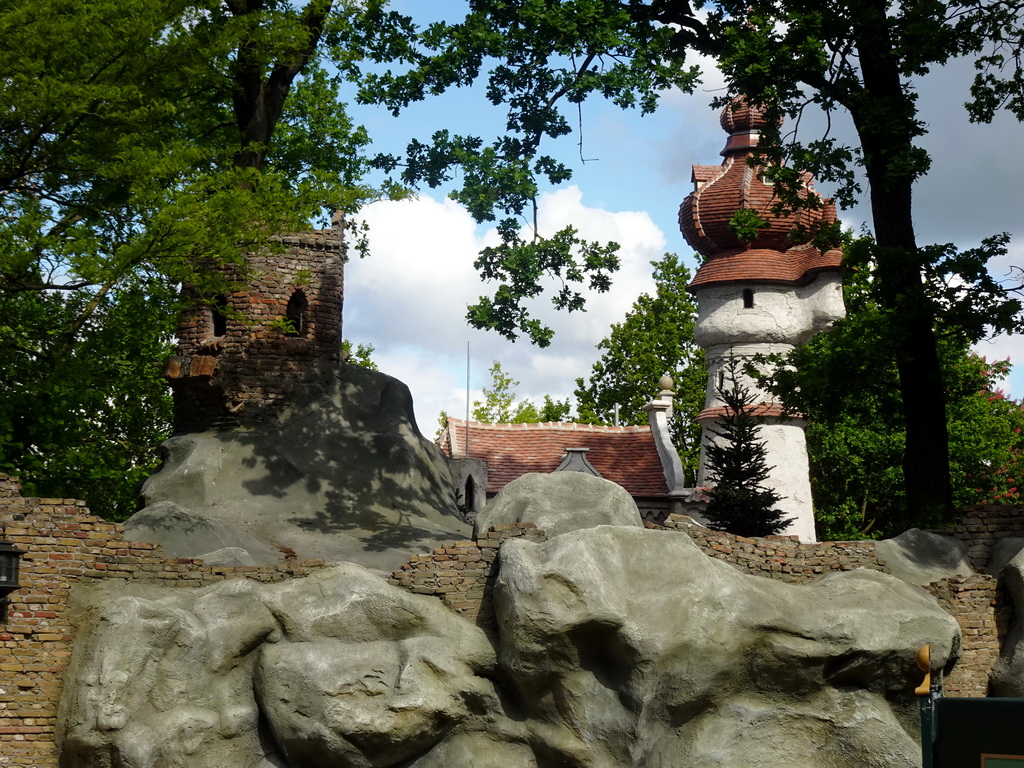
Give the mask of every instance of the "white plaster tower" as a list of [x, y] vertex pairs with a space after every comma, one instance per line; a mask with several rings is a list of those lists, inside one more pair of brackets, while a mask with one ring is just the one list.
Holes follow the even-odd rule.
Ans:
[[[845, 315], [842, 301], [839, 250], [819, 251], [808, 242], [793, 242], [793, 231], [799, 224], [809, 229], [836, 221], [835, 204], [825, 199], [821, 207], [783, 216], [772, 215], [771, 208], [777, 202], [772, 185], [747, 161], [756, 148], [761, 129], [766, 125], [762, 111], [737, 98], [721, 112], [721, 125], [729, 135], [720, 166], [693, 165], [694, 190], [681, 205], [679, 217], [683, 237], [704, 259], [689, 287], [699, 304], [695, 333], [697, 343], [704, 348], [709, 372], [705, 408], [698, 417], [705, 443], [714, 437], [708, 429], [725, 411], [716, 389], [728, 375], [729, 360], [736, 360], [738, 377], [758, 399], [752, 409], [764, 419], [761, 434], [767, 449], [771, 488], [784, 497], [778, 506], [792, 521], [783, 533], [798, 535], [801, 541], [815, 541], [815, 534], [803, 419], [785, 415], [779, 403], [741, 374], [744, 364], [754, 356], [788, 352]], [[741, 241], [730, 229], [729, 221], [740, 208], [754, 211], [769, 224], [750, 242]], [[708, 486], [703, 450], [697, 485]], [[804, 194], [816, 196], [809, 174], [804, 176]]]

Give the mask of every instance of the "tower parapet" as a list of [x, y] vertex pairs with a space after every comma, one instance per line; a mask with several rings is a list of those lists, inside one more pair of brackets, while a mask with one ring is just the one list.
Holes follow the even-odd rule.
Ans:
[[[834, 202], [818, 197], [809, 174], [802, 175], [802, 197], [815, 197], [818, 204], [782, 214], [773, 210], [778, 200], [772, 183], [764, 178], [763, 169], [749, 162], [767, 122], [764, 111], [738, 97], [721, 112], [721, 125], [728, 135], [721, 166], [693, 165], [694, 189], [680, 207], [679, 219], [682, 236], [704, 259], [688, 289], [698, 300], [695, 340], [704, 348], [709, 373], [705, 409], [697, 418], [703, 429], [703, 445], [714, 439], [713, 429], [724, 408], [717, 391], [733, 370], [756, 399], [752, 408], [763, 420], [762, 435], [772, 468], [768, 482], [784, 499], [777, 505], [792, 521], [784, 533], [798, 535], [802, 541], [815, 541], [815, 536], [803, 419], [784, 414], [778, 401], [742, 374], [745, 364], [756, 356], [787, 353], [844, 316], [840, 269], [842, 253], [838, 250], [819, 251], [805, 234], [837, 220]], [[747, 240], [742, 239], [732, 226], [737, 211], [752, 211], [763, 225]], [[698, 486], [711, 484], [702, 449]]]
[[266, 420], [280, 411], [287, 402], [317, 397], [340, 363], [343, 270], [346, 257], [341, 218], [336, 218], [333, 228], [277, 237], [281, 251], [248, 255], [245, 270], [220, 266], [232, 290], [206, 299], [185, 288], [193, 300], [180, 316], [178, 353], [166, 361], [165, 376], [173, 389], [175, 434], [227, 428]]

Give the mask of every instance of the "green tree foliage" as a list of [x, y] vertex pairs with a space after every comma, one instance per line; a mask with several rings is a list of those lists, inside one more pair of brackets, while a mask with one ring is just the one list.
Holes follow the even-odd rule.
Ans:
[[374, 345], [359, 343], [354, 347], [351, 342], [347, 340], [342, 340], [342, 355], [343, 359], [350, 363], [364, 367], [370, 370], [379, 371], [377, 363], [372, 359], [372, 354], [375, 349]]
[[699, 459], [700, 431], [695, 420], [705, 401], [707, 375], [703, 352], [693, 341], [696, 302], [686, 289], [692, 275], [675, 254], [665, 254], [661, 260], [652, 263], [656, 291], [653, 296], [645, 293], [638, 297], [622, 323], [613, 324], [609, 335], [596, 345], [602, 352], [599, 360], [594, 363], [589, 379], [577, 378], [576, 383], [577, 422], [597, 424], [613, 424], [616, 405], [620, 423], [640, 425], [648, 423], [648, 415], [644, 408], [658, 392], [658, 381], [666, 372], [673, 378], [676, 395], [670, 426], [671, 435], [690, 478], [695, 478]]
[[[791, 354], [766, 383], [789, 408], [809, 415], [807, 436], [815, 514], [820, 538], [849, 539], [894, 535], [922, 521], [908, 506], [902, 467], [907, 446], [894, 352], [893, 313], [883, 308], [874, 296], [870, 269], [849, 276], [844, 290], [848, 314], [830, 333], [817, 335], [807, 345]], [[1017, 481], [1024, 469], [1022, 462], [1024, 415], [1020, 404], [1002, 396], [997, 383], [1009, 368], [1005, 362], [988, 363], [970, 352], [969, 341], [955, 322], [949, 327], [939, 325], [939, 351], [947, 403], [950, 463], [948, 469], [957, 506], [1018, 498]]]
[[562, 287], [552, 299], [557, 307], [573, 310], [583, 307], [582, 287], [606, 291], [610, 274], [618, 268], [617, 245], [583, 242], [572, 227], [551, 234], [538, 230], [536, 199], [542, 183], [560, 184], [571, 178], [571, 169], [542, 152], [542, 143], [570, 134], [579, 114], [579, 105], [591, 96], [602, 96], [623, 107], [650, 113], [668, 87], [692, 90], [697, 81], [697, 69], [684, 66], [686, 50], [681, 33], [664, 24], [647, 4], [614, 0], [562, 0], [558, 2], [506, 2], [502, 0], [475, 0], [461, 22], [432, 24], [417, 38], [410, 71], [386, 73], [370, 79], [365, 92], [370, 99], [382, 98], [396, 113], [414, 101], [450, 87], [485, 80], [488, 100], [508, 106], [504, 135], [488, 143], [479, 137], [437, 132], [429, 143], [413, 140], [405, 158], [382, 157], [377, 160], [383, 168], [399, 168], [403, 182], [437, 187], [458, 176], [462, 183], [450, 196], [464, 204], [477, 221], [496, 221], [503, 244], [483, 251], [476, 263], [484, 278], [497, 284], [494, 293], [469, 309], [469, 321], [476, 327], [495, 329], [510, 338], [523, 334], [542, 346], [548, 344], [552, 331], [525, 313], [522, 303], [540, 294], [545, 277], [559, 278]]
[[710, 500], [703, 513], [712, 528], [750, 537], [779, 534], [790, 521], [775, 507], [783, 498], [765, 485], [770, 473], [764, 442], [758, 437], [761, 420], [750, 411], [758, 398], [739, 380], [734, 360], [715, 392], [725, 408], [725, 413], [711, 430], [714, 437], [705, 444], [706, 463], [712, 490], [708, 492]]
[[[987, 275], [985, 261], [1005, 248], [1005, 236], [990, 237], [980, 247], [959, 254], [951, 245], [921, 246], [914, 228], [912, 188], [928, 172], [930, 157], [916, 142], [927, 130], [926, 116], [919, 114], [913, 80], [960, 56], [974, 56], [978, 70], [968, 109], [973, 120], [988, 120], [1002, 107], [1024, 119], [1024, 86], [1020, 54], [1024, 46], [1024, 6], [999, 0], [966, 0], [863, 3], [858, 0], [832, 0], [822, 7], [789, 0], [727, 0], [717, 3], [707, 22], [715, 40], [712, 47], [734, 92], [744, 93], [770, 108], [770, 119], [786, 112], [796, 119], [809, 104], [848, 112], [856, 129], [858, 147], [842, 147], [828, 136], [803, 146], [769, 130], [761, 145], [770, 178], [778, 184], [781, 206], [798, 205], [799, 171], [808, 170], [820, 179], [840, 181], [839, 200], [848, 203], [858, 194], [854, 164], [863, 167], [871, 205], [873, 237], [862, 248], [875, 266], [878, 304], [889, 313], [887, 348], [895, 364], [905, 439], [901, 465], [908, 512], [923, 525], [949, 514], [954, 497], [948, 469], [950, 448], [946, 408], [946, 382], [937, 335], [937, 321], [957, 319], [964, 334], [977, 339], [987, 325], [999, 332], [1022, 329], [1021, 302]], [[942, 297], [935, 294], [935, 274], [948, 276]]]
[[[517, 402], [515, 388], [521, 383], [504, 371], [499, 361], [495, 360], [488, 370], [491, 377], [491, 386], [483, 388], [484, 400], [473, 401], [472, 420], [484, 423], [525, 423], [560, 422], [567, 418], [571, 410], [571, 402], [553, 400], [549, 395], [545, 395], [543, 404], [539, 407], [529, 399]], [[442, 413], [442, 419], [447, 418]]]
[[[1, 377], [27, 387], [60, 378], [64, 361], [76, 358], [78, 402], [69, 392], [67, 406], [85, 428], [88, 394], [101, 391], [113, 403], [145, 385], [137, 377], [108, 375], [104, 361], [82, 362], [93, 346], [87, 337], [116, 314], [109, 303], [160, 283], [153, 296], [184, 282], [210, 297], [226, 290], [205, 266], [216, 262], [240, 265], [243, 253], [273, 245], [273, 234], [305, 226], [332, 210], [353, 211], [362, 200], [403, 191], [400, 184], [438, 186], [457, 175], [461, 183], [453, 193], [479, 221], [498, 219], [505, 243], [480, 255], [480, 270], [500, 285], [472, 314], [475, 322], [514, 335], [519, 327], [543, 344], [551, 333], [520, 309], [521, 300], [539, 295], [541, 281], [552, 274], [563, 282], [553, 301], [567, 310], [582, 307], [582, 285], [604, 291], [617, 264], [616, 246], [583, 243], [572, 230], [522, 237], [517, 226], [521, 213], [533, 217], [539, 177], [559, 184], [570, 171], [537, 151], [541, 140], [569, 132], [569, 124], [556, 105], [599, 93], [646, 110], [667, 85], [692, 83], [693, 75], [677, 67], [670, 32], [646, 21], [635, 40], [605, 35], [604, 14], [613, 10], [619, 27], [629, 14], [607, 3], [509, 6], [475, 3], [464, 23], [421, 28], [380, 0], [354, 4], [337, 0], [95, 0], [89, 3], [13, 0], [0, 8], [0, 98], [0, 292], [9, 303], [45, 304], [55, 291], [65, 295], [45, 330], [7, 322], [0, 352]], [[346, 116], [344, 98], [398, 108], [476, 78], [490, 66], [489, 99], [509, 106], [505, 137], [489, 147], [474, 137], [437, 135], [430, 146], [413, 141], [405, 159], [379, 158], [376, 166], [400, 170], [399, 180], [374, 191], [363, 186], [368, 135]], [[10, 440], [0, 448], [0, 464], [14, 468], [50, 495], [85, 494], [37, 473], [29, 456], [59, 448]], [[151, 349], [166, 344], [172, 301], [133, 306], [136, 338], [147, 335]], [[29, 355], [17, 364], [10, 362], [14, 349]], [[149, 432], [161, 433], [167, 424], [152, 423]], [[6, 422], [0, 434], [15, 432]]]
[[177, 286], [185, 282], [210, 295], [225, 289], [204, 266], [215, 262], [239, 264], [243, 253], [268, 245], [274, 233], [301, 227], [330, 208], [351, 209], [364, 192], [354, 185], [364, 163], [359, 151], [367, 137], [348, 122], [333, 93], [332, 77], [309, 56], [322, 42], [323, 23], [314, 17], [331, 3], [296, 9], [288, 3], [130, 0], [63, 3], [52, 0], [13, 0], [0, 8], [2, 112], [0, 118], [0, 298], [5, 313], [0, 341], [0, 380], [4, 385], [0, 417], [0, 468], [19, 474], [30, 489], [46, 496], [83, 496], [100, 514], [121, 518], [133, 511], [133, 488], [157, 461], [156, 446], [168, 428], [168, 399], [159, 380], [160, 362], [168, 352], [175, 319]]
[[[136, 488], [153, 467], [156, 446], [168, 433], [172, 406], [159, 370], [153, 363], [169, 355], [175, 294], [160, 280], [142, 290], [106, 292], [92, 312], [80, 338], [67, 353], [57, 356], [64, 344], [59, 329], [81, 315], [84, 303], [96, 300], [89, 293], [34, 292], [0, 293], [0, 348], [4, 349], [0, 372], [0, 472], [20, 475], [27, 495], [86, 498], [94, 512], [110, 519], [123, 519], [135, 511]], [[166, 319], [161, 327], [144, 327], [155, 318]]]

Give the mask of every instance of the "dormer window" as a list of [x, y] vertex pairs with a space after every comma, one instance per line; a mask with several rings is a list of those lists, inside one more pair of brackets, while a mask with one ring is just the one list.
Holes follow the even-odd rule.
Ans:
[[295, 337], [301, 337], [306, 335], [307, 329], [307, 315], [308, 301], [303, 291], [300, 289], [294, 291], [288, 302], [286, 309], [286, 318], [289, 322], [289, 327], [284, 335]]
[[743, 289], [742, 294], [743, 308], [749, 309], [754, 307], [754, 294], [752, 289], [746, 288], [748, 289]]

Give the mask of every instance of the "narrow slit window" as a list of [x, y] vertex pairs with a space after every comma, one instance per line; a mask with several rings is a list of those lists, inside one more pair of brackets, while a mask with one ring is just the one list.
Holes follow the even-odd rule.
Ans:
[[752, 289], [747, 288], [742, 290], [743, 307], [747, 309], [754, 307], [754, 294]]
[[285, 335], [296, 337], [301, 337], [306, 335], [307, 327], [307, 320], [306, 313], [308, 306], [308, 302], [304, 293], [302, 290], [295, 290], [289, 300], [286, 309], [286, 318], [289, 322], [289, 327]]
[[218, 295], [213, 298], [210, 305], [211, 317], [210, 315], [212, 337], [219, 337], [226, 336], [227, 328], [227, 297], [223, 295]]
[[475, 499], [476, 485], [472, 476], [470, 476], [466, 479], [464, 494], [464, 506], [466, 512], [475, 512]]

